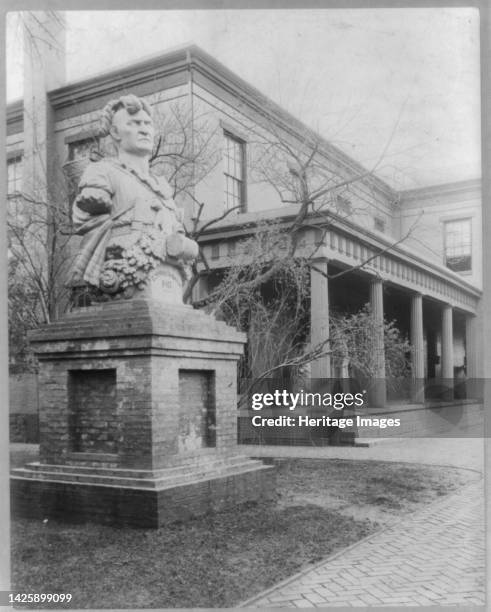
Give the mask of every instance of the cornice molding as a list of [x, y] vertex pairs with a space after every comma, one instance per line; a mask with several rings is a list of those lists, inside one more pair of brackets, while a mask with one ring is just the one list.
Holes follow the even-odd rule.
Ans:
[[77, 103], [129, 89], [143, 83], [154, 81], [179, 72], [188, 70], [188, 50], [184, 47], [137, 62], [128, 66], [124, 66], [104, 72], [80, 81], [75, 82], [49, 92], [49, 99], [55, 110], [61, 109], [71, 105]]
[[364, 167], [314, 131], [251, 85], [197, 46], [193, 45], [189, 47], [191, 68], [196, 70], [249, 106], [268, 121], [272, 121], [291, 136], [304, 139], [306, 135], [322, 146], [322, 152], [345, 169], [357, 176], [363, 177], [357, 180], [364, 182], [381, 193], [384, 197], [395, 201], [398, 197], [398, 192], [393, 189], [381, 179], [371, 173]]
[[49, 92], [49, 98], [55, 110], [61, 109], [100, 97], [107, 97], [114, 93], [130, 89], [144, 83], [149, 83], [180, 72], [185, 73], [195, 70], [241, 101], [269, 121], [272, 121], [295, 138], [300, 136], [304, 139], [306, 135], [321, 144], [323, 153], [346, 170], [377, 191], [390, 200], [397, 200], [397, 192], [382, 180], [372, 174], [368, 170], [286, 111], [214, 58], [195, 45], [188, 45], [146, 59], [127, 66], [123, 66], [68, 85]]
[[482, 182], [480, 178], [467, 180], [433, 185], [407, 190], [400, 191], [401, 205], [405, 201], [409, 201], [434, 198], [435, 197], [443, 197], [453, 195], [469, 194], [469, 192], [477, 192], [480, 196], [482, 189]]
[[[133, 64], [121, 66], [48, 92], [49, 98], [54, 110], [61, 110], [77, 104], [129, 90], [139, 85], [155, 83], [155, 92], [160, 90], [159, 82], [163, 78], [181, 73], [187, 81], [194, 71], [240, 101], [258, 115], [268, 121], [272, 121], [284, 131], [294, 137], [309, 137], [320, 143], [322, 152], [335, 163], [359, 179], [355, 178], [399, 206], [404, 202], [441, 196], [461, 194], [473, 190], [479, 190], [481, 183], [480, 179], [431, 186], [409, 190], [397, 191], [327, 140], [323, 138], [199, 47], [193, 44], [173, 49], [162, 54], [154, 55]], [[18, 130], [23, 120], [23, 100], [17, 100], [7, 105], [7, 125]]]
[[[478, 299], [482, 296], [482, 291], [473, 285], [462, 279], [459, 275], [444, 267], [429, 261], [420, 256], [411, 249], [402, 244], [394, 245], [394, 239], [390, 239], [365, 229], [346, 219], [345, 220], [334, 214], [330, 222], [334, 230], [343, 233], [348, 237], [355, 238], [369, 247], [376, 249], [400, 259], [404, 263], [415, 266], [432, 274], [468, 293]], [[292, 206], [278, 214], [278, 208], [259, 213], [246, 213], [237, 216], [236, 220], [226, 223], [222, 222], [214, 227], [207, 230], [205, 235], [198, 241], [203, 244], [222, 239], [229, 239], [241, 237], [245, 237], [253, 232], [255, 226], [261, 221], [269, 218], [278, 220], [280, 226], [288, 224], [296, 216]], [[309, 224], [313, 226], [317, 225], [321, 228], [325, 223], [325, 218], [320, 215], [309, 215]]]

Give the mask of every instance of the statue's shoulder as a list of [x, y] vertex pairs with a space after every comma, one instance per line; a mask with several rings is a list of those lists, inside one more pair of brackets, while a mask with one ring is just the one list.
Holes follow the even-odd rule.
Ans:
[[109, 161], [103, 159], [98, 161], [90, 161], [83, 171], [79, 185], [79, 188], [90, 187], [100, 187], [108, 189], [113, 182], [114, 169], [114, 165]]
[[110, 173], [114, 171], [115, 164], [111, 160], [103, 159], [95, 161], [90, 160], [86, 167], [86, 171], [90, 172], [99, 173], [105, 172]]
[[94, 173], [111, 172], [113, 167], [113, 163], [105, 159], [94, 161], [90, 160], [85, 167], [83, 174], [90, 173], [88, 174]]

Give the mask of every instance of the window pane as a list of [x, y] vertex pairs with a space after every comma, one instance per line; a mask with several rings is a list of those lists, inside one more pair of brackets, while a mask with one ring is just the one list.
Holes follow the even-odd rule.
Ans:
[[98, 147], [98, 138], [94, 137], [89, 138], [78, 141], [69, 144], [69, 160], [76, 160], [88, 158], [90, 153], [91, 149]]
[[454, 221], [445, 223], [445, 265], [456, 272], [470, 271], [472, 266], [471, 255], [472, 251], [471, 236], [471, 219]]
[[224, 199], [226, 208], [230, 208], [240, 206], [244, 204], [242, 200], [243, 189], [244, 171], [243, 163], [244, 159], [244, 143], [225, 132], [224, 135], [225, 140], [224, 155], [225, 190]]

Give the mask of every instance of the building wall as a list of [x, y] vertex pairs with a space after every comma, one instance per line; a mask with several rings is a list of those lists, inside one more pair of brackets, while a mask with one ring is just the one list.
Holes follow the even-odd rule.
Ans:
[[[204, 203], [202, 214], [202, 220], [209, 220], [222, 215], [226, 211], [224, 195], [225, 188], [224, 167], [224, 148], [225, 144], [224, 131], [225, 127], [235, 136], [245, 141], [246, 153], [246, 211], [251, 212], [257, 212], [263, 210], [280, 208], [282, 204], [278, 194], [271, 185], [254, 181], [251, 175], [254, 145], [250, 142], [254, 140], [251, 122], [244, 114], [203, 90], [199, 86], [193, 85], [193, 106], [198, 128], [201, 122], [206, 122], [213, 141], [213, 149], [218, 153], [218, 159], [216, 164], [207, 175], [196, 187], [195, 196], [198, 201]], [[241, 213], [235, 212], [228, 218], [236, 223]], [[261, 134], [265, 135], [265, 131], [261, 130]]]
[[[295, 212], [295, 206], [283, 204], [274, 186], [257, 180], [259, 141], [279, 139], [296, 148], [309, 133], [298, 121], [279, 110], [259, 96], [256, 100], [246, 84], [236, 86], [233, 75], [228, 82], [226, 72], [201, 71], [184, 63], [176, 72], [168, 71], [164, 77], [141, 79], [135, 67], [129, 67], [127, 71], [102, 76], [78, 86], [68, 86], [52, 92], [50, 98], [55, 106], [54, 132], [56, 144], [50, 179], [51, 183], [65, 186], [57, 192], [60, 206], [68, 206], [68, 195], [61, 168], [68, 158], [70, 143], [96, 133], [100, 111], [107, 101], [126, 93], [134, 93], [144, 96], [154, 107], [158, 131], [163, 130], [166, 138], [166, 122], [175, 108], [194, 116], [195, 131], [191, 136], [198, 143], [209, 138], [208, 146], [212, 156], [206, 160], [210, 168], [191, 191], [190, 198], [179, 192], [175, 200], [186, 209], [188, 227], [196, 213], [198, 203], [204, 203], [202, 219], [207, 221], [224, 213], [223, 131], [228, 130], [247, 143], [247, 214], [233, 213], [221, 226], [240, 225], [240, 219], [251, 221], [263, 217], [274, 218], [287, 211], [291, 214]], [[360, 241], [371, 241], [374, 253], [378, 252], [393, 240], [399, 240], [412, 228], [397, 254], [402, 262], [414, 263], [412, 257], [417, 256], [425, 262], [443, 266], [443, 224], [449, 219], [468, 217], [472, 219], [473, 247], [473, 272], [459, 277], [477, 286], [481, 285], [480, 188], [476, 182], [427, 188], [398, 194], [324, 141], [319, 140], [319, 164], [322, 170], [346, 184], [333, 191], [329, 200], [330, 211], [349, 221], [334, 255], [344, 264], [357, 266], [348, 256], [348, 247], [359, 228], [364, 231]], [[11, 151], [22, 148], [23, 134], [11, 130], [22, 123], [10, 120], [11, 128], [7, 143]], [[351, 212], [339, 210], [337, 196], [342, 196], [351, 206]], [[236, 236], [220, 237], [220, 256], [227, 250], [227, 240], [234, 241]], [[148, 75], [166, 65], [164, 61], [146, 69]], [[396, 282], [409, 289], [408, 278], [403, 276]], [[437, 279], [444, 271], [436, 268], [432, 272]], [[130, 72], [135, 80], [128, 85], [126, 79]], [[75, 253], [79, 239], [74, 237], [72, 246]], [[375, 218], [385, 226], [377, 230]], [[334, 256], [332, 249], [325, 256], [330, 259]], [[282, 168], [286, 169], [286, 159], [282, 159]], [[228, 253], [227, 266], [232, 261]]]
[[9, 375], [9, 416], [10, 442], [16, 442], [33, 443], [38, 441], [38, 398], [37, 375], [29, 373]]
[[[188, 59], [183, 61], [178, 52], [162, 56], [162, 61], [149, 65], [142, 63], [141, 74], [160, 72], [156, 78], [135, 78], [139, 67], [87, 81], [81, 91], [90, 91], [90, 95], [74, 96], [82, 101], [69, 104], [57, 90], [52, 98], [56, 108], [55, 123], [57, 168], [61, 168], [68, 155], [68, 140], [82, 138], [96, 129], [100, 110], [108, 100], [130, 91], [145, 96], [154, 107], [157, 115], [166, 115], [172, 105], [188, 105], [195, 118], [197, 130], [204, 124], [211, 135], [211, 142], [216, 158], [211, 171], [199, 181], [194, 191], [195, 201], [204, 203], [202, 218], [208, 220], [224, 213], [224, 181], [222, 155], [223, 129], [229, 129], [247, 143], [247, 212], [258, 212], [284, 209], [276, 188], [258, 180], [255, 140], [280, 136], [295, 147], [310, 132], [293, 117], [287, 126], [289, 116], [225, 68], [195, 48], [190, 48]], [[461, 189], [454, 193], [445, 188], [439, 194], [438, 189], [418, 190], [398, 194], [355, 163], [325, 142], [321, 141], [320, 166], [348, 183], [332, 193], [330, 211], [346, 217], [375, 236], [401, 239], [417, 221], [404, 245], [436, 264], [443, 264], [443, 222], [451, 215], [472, 214], [474, 261], [472, 273], [463, 275], [464, 279], [480, 287], [479, 193], [465, 194]], [[197, 204], [180, 194], [176, 200], [186, 208], [188, 220], [196, 213]], [[11, 149], [21, 145], [21, 135], [10, 134], [8, 144]], [[348, 201], [352, 210], [348, 213], [337, 205], [338, 194]], [[235, 213], [228, 218], [236, 223], [238, 217]], [[54, 171], [61, 174], [54, 179], [62, 182], [61, 171]], [[376, 218], [384, 227], [376, 226]], [[15, 122], [10, 118], [11, 130]], [[423, 208], [424, 216], [418, 218]], [[180, 67], [173, 71], [174, 64]]]
[[[272, 143], [280, 154], [285, 143], [297, 151], [302, 149], [302, 142], [277, 126], [272, 121], [259, 116], [254, 117], [252, 112], [243, 105], [235, 104], [221, 97], [219, 90], [212, 93], [199, 85], [193, 84], [193, 106], [196, 118], [207, 122], [209, 130], [214, 134], [217, 151], [224, 145], [223, 131], [227, 130], [245, 142], [247, 151], [247, 212], [256, 212], [277, 209], [279, 214], [290, 203], [282, 201], [277, 189], [281, 184], [280, 180], [274, 181], [261, 180], [261, 162], [259, 158], [264, 148], [264, 143]], [[340, 214], [341, 219], [346, 216], [366, 229], [374, 230], [374, 216], [378, 217], [385, 223], [386, 233], [390, 233], [393, 222], [392, 200], [361, 180], [358, 175], [343, 167], [321, 150], [315, 159], [324, 174], [333, 176], [329, 186], [347, 182], [350, 183], [334, 190], [326, 198], [328, 202], [324, 210]], [[203, 218], [209, 219], [221, 215], [225, 211], [223, 200], [224, 185], [223, 164], [219, 162], [204, 180], [197, 186], [196, 197], [200, 202], [204, 202]], [[283, 156], [279, 165], [279, 178], [288, 180], [287, 156]], [[336, 203], [336, 198], [340, 194], [352, 207], [352, 213], [343, 212]], [[313, 191], [319, 182], [320, 172], [308, 181]], [[285, 189], [285, 197], [291, 197]]]
[[404, 235], [413, 228], [404, 244], [413, 249], [436, 264], [445, 265], [444, 258], [444, 226], [445, 222], [454, 220], [471, 219], [472, 253], [472, 272], [461, 272], [457, 274], [464, 280], [480, 288], [482, 287], [482, 269], [481, 200], [480, 185], [478, 181], [469, 181], [464, 183], [445, 185], [403, 193], [401, 198], [400, 235]]

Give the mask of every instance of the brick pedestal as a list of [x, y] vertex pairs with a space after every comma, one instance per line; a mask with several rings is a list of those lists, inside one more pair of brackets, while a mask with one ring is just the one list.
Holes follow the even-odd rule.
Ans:
[[39, 360], [40, 430], [40, 462], [12, 472], [11, 483], [13, 512], [18, 515], [104, 522], [119, 524], [157, 527], [167, 522], [224, 508], [245, 501], [265, 498], [272, 490], [273, 469], [238, 454], [236, 393], [237, 365], [245, 340], [244, 335], [211, 317], [188, 306], [139, 299], [81, 309], [33, 333], [31, 340]]

